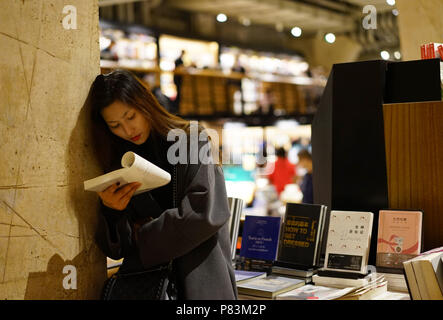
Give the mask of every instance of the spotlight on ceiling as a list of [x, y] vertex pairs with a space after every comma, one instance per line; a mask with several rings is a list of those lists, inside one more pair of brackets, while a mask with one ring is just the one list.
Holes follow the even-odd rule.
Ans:
[[302, 33], [302, 29], [298, 27], [295, 27], [291, 29], [291, 34], [295, 37], [300, 37]]
[[221, 13], [219, 14], [218, 14], [216, 18], [218, 22], [222, 22], [222, 23], [227, 21], [227, 16], [225, 14]]
[[329, 33], [325, 35], [325, 41], [331, 44], [335, 42], [336, 41], [336, 37], [333, 33]]
[[381, 51], [380, 56], [383, 58], [381, 59], [388, 60], [390, 59], [390, 55], [388, 51], [384, 50], [385, 51]]

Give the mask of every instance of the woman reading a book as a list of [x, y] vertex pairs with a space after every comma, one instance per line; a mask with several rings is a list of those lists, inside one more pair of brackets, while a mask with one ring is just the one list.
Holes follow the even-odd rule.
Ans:
[[[166, 298], [189, 299], [237, 299], [237, 293], [234, 274], [230, 258], [230, 246], [228, 221], [230, 216], [223, 173], [219, 165], [213, 163], [191, 162], [187, 151], [187, 163], [172, 164], [168, 157], [168, 149], [176, 142], [167, 140], [168, 131], [178, 128], [187, 134], [179, 146], [186, 148], [190, 146], [190, 126], [189, 122], [167, 112], [158, 102], [147, 87], [137, 78], [128, 71], [117, 70], [108, 74], [97, 76], [92, 86], [90, 95], [92, 109], [94, 145], [101, 164], [105, 172], [118, 169], [120, 160], [123, 154], [130, 150], [171, 174], [171, 182], [161, 187], [133, 196], [139, 185], [138, 181], [121, 186], [114, 184], [98, 194], [101, 200], [103, 218], [98, 233], [99, 245], [107, 256], [113, 259], [124, 259], [120, 271], [140, 271], [173, 261], [173, 271], [176, 296]], [[210, 141], [197, 141], [199, 152], [203, 148], [210, 150]], [[204, 129], [199, 126], [199, 132]]]

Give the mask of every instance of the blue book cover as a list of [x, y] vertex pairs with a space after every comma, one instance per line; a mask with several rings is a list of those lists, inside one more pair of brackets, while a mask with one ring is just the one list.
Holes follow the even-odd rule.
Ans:
[[246, 216], [243, 227], [241, 247], [240, 252], [240, 256], [245, 258], [265, 260], [275, 260], [276, 258], [279, 236], [281, 219], [280, 217], [258, 216]]

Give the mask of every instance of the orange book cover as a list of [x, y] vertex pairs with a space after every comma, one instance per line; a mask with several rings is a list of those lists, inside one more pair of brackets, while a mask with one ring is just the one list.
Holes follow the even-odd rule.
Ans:
[[379, 215], [379, 225], [377, 245], [377, 253], [392, 253], [412, 255], [416, 255], [420, 254], [422, 238], [422, 223], [423, 215], [422, 211], [412, 211], [390, 210], [380, 210]]

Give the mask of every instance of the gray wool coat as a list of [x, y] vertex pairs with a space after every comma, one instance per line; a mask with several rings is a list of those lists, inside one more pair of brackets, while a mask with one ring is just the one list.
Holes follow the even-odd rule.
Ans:
[[[134, 228], [131, 220], [137, 210], [155, 211], [158, 206], [153, 198], [148, 195], [143, 197], [137, 196], [133, 197], [124, 212], [113, 210], [102, 205], [103, 218], [98, 235], [98, 242], [104, 253], [112, 259], [125, 258], [120, 270], [138, 270], [155, 266], [173, 260], [174, 264], [173, 270], [179, 293], [177, 298], [187, 300], [237, 300], [237, 291], [234, 272], [231, 262], [229, 231], [228, 223], [230, 215], [223, 172], [220, 166], [213, 164], [189, 164], [189, 151], [187, 164], [176, 164], [176, 171], [171, 180], [173, 184], [176, 175], [174, 192], [177, 206], [152, 215], [157, 217], [141, 225], [137, 232], [137, 240], [134, 240]], [[199, 150], [207, 143], [198, 143]]]

